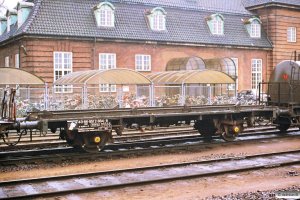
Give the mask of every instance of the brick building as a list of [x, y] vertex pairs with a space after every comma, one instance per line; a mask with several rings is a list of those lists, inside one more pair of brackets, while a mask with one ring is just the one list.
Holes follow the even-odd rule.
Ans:
[[[296, 0], [251, 0], [245, 1], [245, 5], [249, 11], [253, 12], [261, 19], [264, 31], [266, 32], [269, 39], [272, 43], [273, 49], [270, 56], [268, 58], [268, 63], [270, 63], [270, 67], [267, 69], [272, 70], [280, 61], [285, 60], [295, 59], [299, 60], [300, 50], [300, 40], [299, 42], [300, 34], [300, 1]], [[297, 50], [296, 54], [293, 53]]]
[[72, 72], [91, 69], [130, 68], [145, 73], [164, 71], [169, 60], [179, 57], [197, 56], [204, 59], [228, 57], [233, 59], [237, 66], [239, 90], [257, 88], [258, 81], [267, 80], [273, 67], [282, 60], [290, 59], [292, 54], [299, 46], [296, 30], [300, 25], [299, 16], [300, 2], [296, 0], [196, 0], [85, 0], [28, 0], [17, 5], [15, 9], [6, 11], [6, 16], [0, 17], [0, 65], [7, 67], [19, 67], [35, 74], [50, 83], [65, 74]]

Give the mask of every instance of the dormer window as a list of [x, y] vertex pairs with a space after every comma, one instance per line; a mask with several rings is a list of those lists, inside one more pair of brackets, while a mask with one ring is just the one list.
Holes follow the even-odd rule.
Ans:
[[251, 25], [251, 34], [250, 32], [251, 37], [260, 38], [261, 36], [261, 25], [259, 21], [256, 20], [252, 22]]
[[11, 17], [9, 15], [7, 18], [7, 32], [10, 32], [11, 21]]
[[4, 16], [0, 16], [0, 35], [1, 35], [6, 31], [7, 27], [7, 18]]
[[166, 14], [167, 14], [165, 10], [164, 9], [160, 7], [157, 7], [153, 9], [148, 13], [147, 12], [150, 28], [155, 31], [162, 31], [166, 30]]
[[249, 19], [245, 21], [244, 22], [245, 26], [246, 24], [246, 28], [250, 36], [250, 37], [255, 38], [260, 38], [261, 36], [261, 23], [262, 23], [259, 18], [254, 17]]
[[224, 33], [224, 17], [220, 14], [212, 14], [214, 15], [210, 15], [207, 19], [207, 23], [212, 34], [215, 35], [223, 35]]
[[100, 27], [114, 27], [115, 25], [115, 19], [114, 12], [115, 8], [111, 3], [107, 2], [103, 2], [94, 8], [95, 10], [94, 12], [97, 24]]
[[17, 7], [18, 24], [18, 28], [20, 28], [20, 27], [27, 19], [30, 13], [32, 8], [34, 5], [33, 3], [29, 2], [18, 2]]
[[9, 10], [8, 9], [6, 13], [7, 19], [7, 32], [10, 32], [10, 28], [12, 24], [13, 26], [17, 21], [17, 10], [13, 9]]

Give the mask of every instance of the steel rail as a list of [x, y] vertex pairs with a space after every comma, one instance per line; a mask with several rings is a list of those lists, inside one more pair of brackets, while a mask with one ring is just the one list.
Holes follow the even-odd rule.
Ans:
[[[174, 130], [175, 129], [170, 130], [166, 130], [162, 133], [161, 130], [154, 131], [141, 133], [131, 133], [120, 136], [116, 135], [112, 137], [115, 143], [127, 141], [135, 141], [143, 139], [151, 138], [166, 137], [181, 137], [189, 135], [195, 135], [199, 136], [199, 132], [190, 128], [184, 128], [186, 129]], [[67, 145], [67, 141], [62, 141], [59, 139], [48, 139], [47, 137], [43, 137], [43, 140], [39, 139], [36, 139], [31, 142], [29, 141], [19, 142], [21, 143], [17, 145], [12, 147], [6, 146], [0, 147], [0, 151], [3, 150], [7, 150], [7, 151], [16, 149], [19, 150], [23, 148], [23, 149], [27, 149], [31, 147], [33, 148], [46, 146], [50, 146]], [[42, 142], [39, 145], [38, 142]], [[1, 151], [0, 153], [0, 158], [1, 156]]]
[[[166, 137], [176, 136], [181, 137], [181, 135], [187, 136], [188, 135], [199, 135], [198, 131], [194, 130], [190, 127], [183, 127], [185, 128], [179, 127], [181, 128], [164, 129], [164, 132], [157, 132], [159, 131], [163, 131], [160, 129], [162, 128], [149, 131], [136, 133], [131, 130], [127, 132], [124, 132], [122, 136], [114, 135], [113, 136], [114, 143], [130, 141], [135, 141], [143, 139], [153, 138]], [[27, 141], [21, 141], [18, 145], [10, 147], [11, 146], [0, 146], [0, 154], [1, 156], [1, 151], [13, 151], [25, 149], [37, 148], [41, 148], [45, 147], [49, 148], [51, 146], [55, 147], [63, 145], [67, 145], [67, 141], [61, 141], [61, 139], [50, 139], [50, 143], [47, 135], [42, 139], [44, 140], [36, 139], [31, 142], [26, 140]], [[265, 130], [267, 130], [265, 131], [277, 129], [273, 126], [270, 126], [266, 127], [261, 127], [249, 128], [251, 129], [246, 128], [242, 135], [252, 132]], [[39, 138], [41, 137], [37, 136], [35, 137]]]
[[[3, 165], [8, 165], [12, 163], [28, 162], [39, 161], [47, 161], [70, 160], [75, 159], [77, 160], [107, 158], [129, 155], [165, 152], [177, 150], [189, 150], [205, 148], [219, 145], [221, 144], [223, 145], [242, 144], [246, 142], [252, 142], [264, 140], [270, 140], [274, 139], [300, 137], [300, 132], [299, 134], [285, 135], [279, 135], [275, 133], [263, 133], [258, 137], [257, 133], [256, 135], [250, 134], [241, 138], [239, 140], [231, 142], [224, 142], [223, 140], [219, 139], [214, 140], [214, 142], [207, 142], [199, 136], [197, 138], [166, 140], [157, 140], [138, 142], [134, 142], [124, 143], [109, 145], [102, 151], [98, 153], [93, 154], [84, 152], [74, 152], [73, 148], [68, 148], [54, 149], [51, 154], [52, 149], [48, 149], [43, 151], [32, 151], [26, 152], [30, 155], [25, 155], [26, 151], [20, 152], [15, 153], [16, 156], [11, 155], [6, 157], [4, 152], [0, 158], [0, 163]], [[40, 155], [34, 155], [38, 153]]]
[[[123, 140], [119, 140], [116, 137], [114, 143], [108, 145], [104, 148], [104, 152], [108, 150], [108, 151], [113, 150], [115, 151], [122, 148], [133, 149], [131, 148], [139, 147], [165, 145], [176, 143], [193, 142], [197, 142], [203, 140], [204, 140], [204, 138], [198, 134], [189, 136], [185, 135], [182, 136], [181, 133], [176, 133], [176, 135], [180, 134], [180, 136], [176, 137], [161, 138], [151, 139], [147, 139], [142, 141], [138, 140], [136, 141], [120, 142]], [[20, 150], [16, 151], [10, 151], [0, 152], [0, 159], [6, 157], [30, 156], [37, 154], [48, 154], [46, 155], [52, 154], [70, 152], [74, 152], [72, 147], [60, 147], [51, 149], [27, 150], [25, 151]], [[257, 135], [267, 135], [274, 134], [274, 132], [265, 132], [267, 130], [264, 130], [264, 132], [257, 133], [259, 134]], [[239, 137], [241, 138], [251, 136], [253, 136], [252, 129], [248, 134], [244, 134]], [[219, 139], [217, 135], [212, 138], [216, 139]], [[192, 131], [193, 134], [194, 130], [187, 130], [188, 131]], [[268, 129], [268, 130], [273, 131], [273, 129]], [[182, 131], [186, 132], [186, 130], [183, 130]], [[261, 128], [260, 131], [262, 131]]]
[[[106, 190], [124, 187], [137, 186], [156, 183], [160, 183], [172, 181], [219, 175], [230, 173], [236, 173], [272, 167], [278, 167], [288, 165], [296, 164], [300, 163], [300, 150], [278, 152], [250, 155], [246, 156], [207, 160], [151, 166], [135, 168], [131, 168], [107, 171], [104, 171], [80, 174], [73, 174], [61, 176], [55, 176], [31, 179], [26, 179], [2, 182], [0, 182], [1, 198], [9, 199], [13, 199], [17, 198], [24, 199], [42, 197], [51, 197], [59, 195], [66, 195], [72, 193], [77, 193], [90, 192], [98, 190]], [[53, 191], [39, 189], [38, 185], [51, 186], [51, 181], [57, 185], [61, 182], [68, 185], [68, 188], [49, 188]], [[106, 177], [118, 177], [117, 182], [112, 179], [107, 181], [108, 183], [103, 182], [108, 178]], [[20, 188], [30, 188], [31, 190], [26, 192]], [[13, 190], [12, 194], [8, 193]], [[123, 176], [125, 180], [121, 180]]]
[[[116, 141], [125, 140], [136, 139], [140, 139], [149, 137], [170, 136], [175, 135], [179, 135], [185, 132], [192, 132], [192, 134], [196, 134], [199, 135], [199, 132], [191, 127], [187, 127], [186, 130], [182, 130], [182, 132], [178, 132], [176, 133], [174, 129], [174, 133], [170, 133], [166, 131], [161, 133], [156, 133], [151, 131], [147, 132], [131, 134], [124, 134], [121, 136], [116, 135], [114, 138]], [[254, 129], [245, 129], [241, 135], [244, 135], [251, 132], [266, 130], [273, 130], [277, 128], [274, 126], [272, 127], [262, 127]]]

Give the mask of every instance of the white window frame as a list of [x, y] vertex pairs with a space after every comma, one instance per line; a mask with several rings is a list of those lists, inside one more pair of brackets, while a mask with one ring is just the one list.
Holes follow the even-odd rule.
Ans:
[[6, 56], [5, 59], [5, 67], [10, 67], [9, 63], [10, 64], [9, 56]]
[[114, 9], [109, 5], [106, 4], [102, 5], [99, 9], [99, 25], [102, 27], [114, 27]]
[[258, 89], [259, 83], [262, 82], [263, 68], [262, 63], [262, 59], [252, 59], [251, 62], [251, 88], [254, 93], [256, 93]]
[[250, 25], [250, 37], [255, 38], [261, 38], [261, 23], [257, 20], [253, 20]]
[[20, 68], [19, 55], [20, 54], [15, 54], [15, 68]]
[[136, 71], [151, 71], [151, 55], [137, 54], [135, 56], [135, 67]]
[[[116, 54], [114, 53], [99, 53], [99, 70], [103, 70], [114, 69], [116, 68]], [[99, 90], [101, 93], [108, 92], [116, 92], [116, 85], [102, 84], [99, 85]]]
[[296, 42], [297, 38], [297, 31], [296, 27], [288, 27], [287, 32], [287, 42], [294, 42], [292, 43]]
[[[54, 52], [53, 53], [53, 71], [54, 81], [63, 76], [73, 72], [73, 53], [71, 52], [66, 52], [56, 51]], [[55, 93], [72, 93], [73, 91], [73, 89], [72, 85], [64, 85], [60, 86], [54, 86], [54, 89]], [[61, 72], [58, 76], [56, 72]]]
[[211, 21], [212, 30], [211, 30], [213, 35], [223, 35], [224, 33], [224, 23], [223, 19], [219, 16], [214, 17]]
[[103, 70], [114, 69], [116, 68], [116, 54], [114, 53], [99, 53], [99, 70]]
[[10, 32], [11, 18], [11, 16], [8, 16], [7, 19], [7, 32]]
[[165, 22], [166, 22], [165, 17], [166, 17], [164, 13], [160, 10], [156, 10], [152, 15], [153, 20], [152, 23], [152, 29], [156, 31], [164, 31], [166, 29]]
[[20, 7], [17, 14], [18, 20], [18, 28], [20, 28], [23, 23], [23, 15], [22, 17], [23, 9], [21, 8]]
[[111, 85], [109, 84], [99, 84], [99, 90], [101, 93], [105, 93], [116, 92], [116, 85], [112, 84]]

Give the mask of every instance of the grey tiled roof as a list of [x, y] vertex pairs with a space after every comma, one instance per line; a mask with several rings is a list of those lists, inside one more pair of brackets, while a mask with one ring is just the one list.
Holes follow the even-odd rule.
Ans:
[[241, 0], [123, 0], [123, 2], [137, 3], [147, 5], [155, 5], [179, 8], [181, 8], [199, 10], [204, 10], [220, 12], [236, 13], [240, 13], [249, 14], [249, 10], [248, 12], [243, 5]]
[[[78, 37], [133, 40], [148, 41], [200, 44], [225, 45], [259, 47], [272, 47], [263, 31], [261, 39], [250, 38], [241, 20], [253, 16], [239, 6], [234, 7], [233, 3], [227, 3], [222, 12], [220, 6], [216, 2], [233, 2], [239, 2], [241, 5], [241, 0], [155, 0], [151, 1], [143, 0], [119, 0], [111, 1], [115, 7], [116, 21], [114, 28], [97, 28], [92, 9], [95, 5], [99, 4], [100, 0], [35, 0], [35, 7], [28, 20], [17, 30], [16, 25], [10, 34], [5, 34], [0, 37], [0, 44], [10, 36], [22, 34], [56, 36]], [[167, 31], [157, 32], [150, 30], [147, 24], [145, 16], [145, 10], [154, 8], [154, 7], [160, 5], [167, 11], [166, 22]], [[205, 20], [206, 17], [216, 12], [218, 9], [225, 19], [224, 36], [213, 36], [210, 32]], [[198, 6], [192, 6], [196, 1]]]
[[295, 6], [300, 6], [300, 0], [242, 0], [244, 1], [243, 3], [246, 8], [249, 7], [261, 5], [271, 3], [285, 4]]

